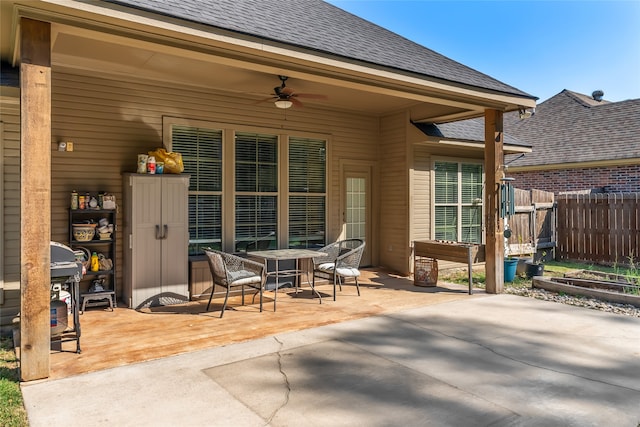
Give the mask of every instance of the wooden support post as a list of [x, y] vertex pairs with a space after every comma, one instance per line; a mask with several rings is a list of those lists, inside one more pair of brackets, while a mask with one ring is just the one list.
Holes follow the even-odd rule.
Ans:
[[503, 175], [502, 165], [503, 161], [503, 111], [488, 109], [485, 113], [485, 178], [486, 182], [485, 191], [485, 212], [486, 244], [485, 249], [486, 289], [486, 293], [502, 293], [504, 285], [504, 236], [502, 219], [500, 217], [500, 186]]
[[20, 43], [21, 55], [20, 76], [21, 98], [21, 151], [20, 155], [21, 175], [21, 199], [20, 203], [21, 227], [21, 247], [20, 251], [21, 269], [20, 351], [21, 369], [21, 380], [27, 381], [49, 377], [50, 364], [50, 292], [51, 168], [51, 32], [49, 23], [22, 18], [20, 22]]

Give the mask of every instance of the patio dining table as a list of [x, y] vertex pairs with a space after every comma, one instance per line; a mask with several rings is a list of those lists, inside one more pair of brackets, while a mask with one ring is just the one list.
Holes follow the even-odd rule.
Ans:
[[[279, 286], [279, 280], [281, 276], [295, 276], [297, 280], [295, 282], [296, 294], [297, 296], [299, 283], [302, 275], [306, 274], [308, 282], [311, 288], [312, 292], [318, 296], [320, 303], [322, 303], [321, 295], [315, 288], [312, 281], [309, 278], [309, 273], [308, 269], [300, 269], [300, 261], [313, 258], [326, 256], [328, 254], [310, 249], [277, 249], [275, 250], [253, 251], [249, 253], [250, 257], [256, 257], [265, 260], [273, 260], [275, 263], [275, 271], [267, 272], [267, 276], [275, 277], [274, 302], [274, 312], [276, 307], [277, 293]], [[295, 260], [295, 268], [280, 270], [280, 261]]]

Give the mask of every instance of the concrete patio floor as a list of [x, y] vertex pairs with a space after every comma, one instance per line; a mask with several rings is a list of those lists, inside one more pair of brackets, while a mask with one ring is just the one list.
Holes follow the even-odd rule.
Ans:
[[511, 295], [480, 295], [454, 298], [420, 306], [400, 308], [365, 317], [301, 330], [277, 332], [249, 340], [53, 380], [24, 383], [22, 389], [31, 427], [56, 425], [75, 426], [115, 425], [120, 426], [546, 426], [637, 426], [640, 421], [640, 319]]

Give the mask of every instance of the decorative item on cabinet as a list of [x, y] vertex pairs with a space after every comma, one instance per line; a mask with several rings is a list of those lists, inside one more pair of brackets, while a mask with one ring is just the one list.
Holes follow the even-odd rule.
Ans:
[[[116, 209], [101, 209], [97, 206], [99, 198], [89, 196], [90, 200], [95, 200], [96, 208], [69, 209], [69, 245], [74, 251], [77, 260], [82, 262], [84, 267], [83, 276], [79, 285], [80, 303], [81, 307], [80, 312], [84, 313], [86, 307], [99, 306], [108, 306], [112, 309], [117, 305], [116, 254]], [[94, 284], [96, 280], [100, 282], [102, 289], [97, 292]]]

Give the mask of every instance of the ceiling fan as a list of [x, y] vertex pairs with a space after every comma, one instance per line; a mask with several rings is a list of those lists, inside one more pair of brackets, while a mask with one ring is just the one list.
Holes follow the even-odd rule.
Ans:
[[285, 109], [294, 106], [299, 108], [304, 106], [297, 98], [320, 99], [327, 99], [327, 96], [320, 94], [298, 93], [294, 92], [290, 87], [286, 87], [287, 76], [280, 75], [278, 76], [281, 81], [281, 85], [274, 88], [274, 93], [270, 97], [258, 102], [263, 102], [271, 100], [274, 100], [276, 107]]

